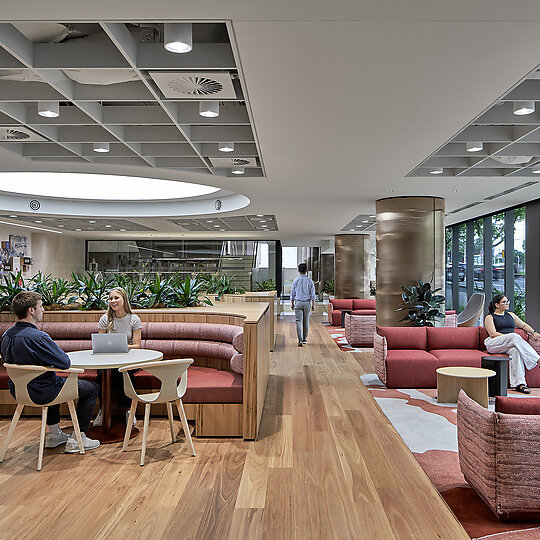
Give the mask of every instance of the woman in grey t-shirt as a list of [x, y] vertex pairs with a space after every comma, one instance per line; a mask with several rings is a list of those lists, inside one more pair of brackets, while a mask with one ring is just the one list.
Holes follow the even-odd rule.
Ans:
[[132, 312], [129, 300], [126, 292], [123, 288], [115, 287], [109, 292], [109, 306], [106, 314], [101, 317], [99, 321], [98, 328], [98, 333], [127, 333], [128, 337], [128, 343], [130, 348], [141, 348], [141, 329], [142, 327], [140, 318]]
[[[101, 317], [98, 324], [98, 333], [126, 333], [128, 337], [128, 344], [129, 348], [141, 348], [141, 320], [136, 314], [132, 313], [131, 306], [126, 292], [123, 288], [115, 287], [109, 292], [109, 306], [106, 314]], [[125, 395], [123, 391], [123, 383], [122, 375], [116, 370], [112, 370], [111, 377], [112, 387], [120, 392], [119, 403], [121, 407], [125, 408], [130, 406], [130, 400]], [[96, 418], [92, 424], [97, 427], [102, 425], [102, 413], [100, 409]], [[132, 380], [133, 374], [129, 371], [129, 375]], [[134, 417], [134, 425], [137, 420]], [[126, 410], [126, 421], [128, 412]]]

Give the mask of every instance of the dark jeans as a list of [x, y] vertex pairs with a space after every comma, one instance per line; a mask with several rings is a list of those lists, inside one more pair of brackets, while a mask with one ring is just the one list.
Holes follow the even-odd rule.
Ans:
[[[79, 397], [76, 411], [80, 429], [83, 432], [88, 430], [94, 406], [99, 394], [99, 386], [94, 382], [78, 379], [78, 389]], [[60, 423], [60, 405], [55, 405], [48, 408], [47, 425], [52, 425]]]

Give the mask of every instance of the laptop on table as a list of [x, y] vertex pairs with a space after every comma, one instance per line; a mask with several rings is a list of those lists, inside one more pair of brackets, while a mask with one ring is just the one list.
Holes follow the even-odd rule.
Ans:
[[116, 333], [102, 334], [96, 333], [98, 334], [91, 334], [92, 344], [92, 350], [93, 354], [114, 353], [128, 353], [129, 351], [127, 333]]

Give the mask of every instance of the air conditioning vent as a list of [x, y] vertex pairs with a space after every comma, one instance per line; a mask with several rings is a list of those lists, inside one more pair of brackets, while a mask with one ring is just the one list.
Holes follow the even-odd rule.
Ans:
[[492, 200], [500, 197], [514, 192], [521, 189], [537, 184], [539, 182], [531, 181], [526, 183], [525, 183], [514, 188], [509, 189], [491, 196], [485, 198], [484, 200]]
[[448, 213], [447, 215], [451, 215], [474, 207], [479, 205], [483, 203], [481, 202], [475, 202], [473, 203], [472, 203], [462, 207], [449, 212]]
[[210, 160], [213, 167], [234, 167], [238, 166], [247, 167], [256, 167], [258, 166], [255, 158], [246, 158], [224, 157], [211, 157]]
[[26, 128], [22, 127], [16, 127], [0, 126], [0, 141], [5, 142], [24, 142], [43, 141], [47, 140], [34, 132]]
[[212, 99], [216, 100], [225, 99], [236, 99], [236, 93], [233, 86], [230, 74], [227, 72], [194, 72], [190, 73], [184, 72], [150, 72], [149, 74], [156, 83], [163, 94], [167, 98], [175, 98], [199, 100], [204, 99]]

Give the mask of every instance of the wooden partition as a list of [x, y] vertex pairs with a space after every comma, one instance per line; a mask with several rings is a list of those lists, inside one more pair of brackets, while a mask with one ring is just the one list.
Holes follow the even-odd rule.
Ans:
[[[141, 310], [133, 310], [145, 322], [191, 322], [228, 324], [242, 326], [244, 330], [244, 349], [243, 404], [228, 403], [186, 404], [185, 410], [189, 420], [195, 420], [197, 436], [241, 436], [245, 439], [256, 439], [260, 424], [269, 374], [270, 329], [271, 323], [269, 303], [236, 303], [220, 302], [215, 305], [202, 307]], [[44, 313], [44, 322], [96, 322], [96, 328], [103, 311], [56, 311]], [[8, 390], [1, 390], [0, 395], [0, 406], [15, 403]], [[8, 313], [0, 313], [0, 322], [16, 321], [14, 316]]]
[[251, 303], [268, 302], [270, 310], [270, 351], [274, 350], [276, 335], [276, 330], [277, 317], [280, 311], [279, 308], [279, 300], [277, 296], [277, 291], [264, 291], [260, 292], [247, 292], [243, 294], [225, 294], [221, 297], [223, 302], [243, 303]]

